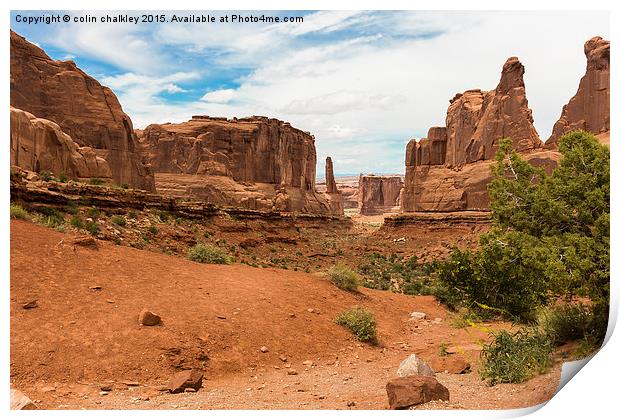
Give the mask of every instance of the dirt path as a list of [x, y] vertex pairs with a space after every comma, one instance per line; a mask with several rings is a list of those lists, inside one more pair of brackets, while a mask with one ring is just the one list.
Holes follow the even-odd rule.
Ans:
[[[429, 359], [436, 357], [441, 344], [466, 348], [487, 338], [488, 331], [507, 325], [485, 324], [482, 329], [458, 329], [451, 326], [452, 315], [431, 297], [414, 297], [367, 289], [354, 294], [339, 290], [319, 275], [268, 268], [259, 269], [237, 264], [228, 266], [202, 265], [181, 258], [100, 242], [97, 250], [72, 245], [73, 236], [22, 221], [11, 221], [11, 382], [44, 408], [160, 408], [284, 408], [387, 409], [385, 382], [393, 376], [400, 361], [413, 352]], [[462, 355], [472, 364], [473, 373], [462, 375], [438, 374], [438, 378], [452, 393], [448, 408], [513, 408], [542, 403], [553, 394], [559, 379], [559, 365], [547, 374], [520, 385], [485, 386], [475, 372], [479, 358], [477, 350], [464, 350]], [[357, 343], [347, 331], [332, 322], [339, 312], [356, 304], [369, 308], [377, 318], [380, 345], [376, 347]], [[159, 390], [173, 372], [182, 368], [199, 368], [205, 371], [205, 387], [195, 394], [171, 395]], [[162, 327], [139, 327], [136, 317], [144, 307], [163, 316]], [[408, 320], [412, 310], [427, 313], [427, 320]], [[37, 299], [38, 308], [22, 309], [23, 302]], [[112, 385], [109, 395], [100, 395], [101, 385]], [[264, 354], [259, 350], [262, 345], [270, 350]], [[293, 368], [298, 375], [287, 374]]]

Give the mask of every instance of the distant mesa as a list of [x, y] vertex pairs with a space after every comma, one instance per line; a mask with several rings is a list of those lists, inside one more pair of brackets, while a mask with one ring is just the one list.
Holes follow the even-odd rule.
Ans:
[[393, 176], [377, 176], [373, 174], [363, 175], [362, 173], [359, 178], [358, 205], [359, 213], [363, 215], [370, 215], [397, 212], [400, 205], [400, 196], [403, 185], [402, 177], [397, 175]]

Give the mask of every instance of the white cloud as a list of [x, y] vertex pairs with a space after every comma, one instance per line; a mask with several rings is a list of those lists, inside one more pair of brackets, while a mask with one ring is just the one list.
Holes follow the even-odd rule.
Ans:
[[201, 100], [206, 102], [222, 104], [227, 103], [234, 99], [236, 91], [233, 89], [220, 89], [222, 90], [217, 90], [209, 92], [202, 96]]
[[[518, 56], [524, 64], [527, 95], [538, 132], [546, 139], [563, 106], [574, 93], [585, 70], [583, 43], [594, 35], [609, 36], [608, 15], [604, 12], [405, 12], [385, 13], [328, 11], [306, 16], [303, 24], [255, 25], [218, 25], [209, 30], [198, 30], [192, 25], [164, 25], [152, 27], [150, 32], [110, 25], [89, 29], [88, 25], [62, 33], [57, 43], [73, 54], [95, 57], [127, 70], [125, 74], [102, 80], [118, 93], [123, 106], [138, 128], [154, 122], [183, 121], [198, 113], [226, 116], [265, 115], [282, 119], [315, 135], [319, 160], [330, 154], [334, 160], [337, 172], [403, 172], [404, 145], [411, 137], [423, 137], [430, 126], [443, 125], [449, 99], [459, 92], [472, 88], [492, 89], [497, 85], [503, 63], [510, 56]], [[238, 88], [214, 90], [205, 93], [201, 100], [181, 103], [165, 101], [159, 96], [162, 92], [177, 93], [185, 89], [184, 83], [198, 80], [206, 74], [226, 70], [227, 66], [247, 66], [253, 69], [237, 80]], [[183, 72], [172, 69], [166, 51], [172, 47], [192, 58]], [[345, 35], [338, 32], [344, 29], [353, 31]], [[307, 35], [322, 42], [304, 39]], [[330, 41], [324, 39], [337, 33]]]

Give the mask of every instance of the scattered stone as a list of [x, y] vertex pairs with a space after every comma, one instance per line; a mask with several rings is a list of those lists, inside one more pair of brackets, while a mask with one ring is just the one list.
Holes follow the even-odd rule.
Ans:
[[401, 362], [397, 371], [397, 376], [402, 377], [413, 375], [417, 375], [433, 377], [435, 374], [431, 367], [423, 360], [419, 358], [414, 354], [411, 354], [409, 357]]
[[203, 373], [201, 371], [194, 369], [178, 372], [172, 376], [168, 384], [168, 388], [172, 394], [183, 392], [187, 388], [192, 388], [195, 390], [199, 390], [202, 386]]
[[184, 392], [189, 393], [193, 393], [197, 392], [196, 389], [189, 387], [187, 388], [185, 388]]
[[302, 362], [302, 364], [307, 366], [311, 366], [315, 363], [311, 360], [306, 360]]
[[140, 383], [135, 381], [125, 380], [123, 380], [119, 382], [121, 383], [128, 386], [132, 387], [136, 387], [140, 385]]
[[110, 393], [107, 391], [101, 391], [100, 390], [99, 395], [104, 396], [108, 395]]
[[290, 318], [294, 318], [297, 316], [293, 313], [289, 313], [288, 316]]
[[222, 315], [216, 315], [216, 318], [224, 320], [225, 318], [226, 320], [226, 316]]
[[356, 402], [354, 401], [349, 401], [347, 404], [348, 407], [352, 407], [356, 406]]
[[449, 357], [437, 357], [431, 360], [430, 363], [434, 371], [439, 372], [446, 372], [452, 374], [462, 374], [466, 373], [470, 370], [471, 366], [465, 359], [460, 356], [453, 356]]
[[139, 316], [139, 321], [141, 325], [148, 326], [155, 326], [161, 323], [161, 317], [158, 315], [145, 309], [143, 309]]
[[416, 375], [396, 378], [389, 381], [386, 386], [390, 409], [404, 409], [416, 405], [438, 400], [449, 401], [449, 392], [447, 388], [441, 384], [433, 377]]
[[289, 369], [287, 372], [288, 375], [298, 375], [298, 372], [294, 369]]
[[96, 285], [92, 286], [90, 286], [89, 289], [93, 291], [100, 291], [102, 290], [102, 286]]
[[262, 346], [260, 349], [261, 352], [263, 353], [267, 353], [269, 351], [267, 347], [266, 346]]
[[282, 362], [286, 362], [288, 360], [286, 356], [282, 355], [280, 355], [279, 358]]
[[426, 318], [426, 314], [422, 312], [411, 312], [410, 314], [410, 318], [414, 319], [421, 320]]
[[22, 306], [23, 309], [31, 309], [36, 308], [38, 307], [38, 303], [37, 300], [33, 300], [31, 301], [25, 302]]
[[112, 391], [112, 386], [110, 385], [102, 385], [101, 387], [100, 385], [100, 390], [103, 391]]
[[97, 249], [98, 247], [96, 240], [92, 237], [81, 237], [74, 240], [73, 239], [73, 244], [77, 246], [80, 246], [93, 249]]
[[33, 410], [37, 409], [37, 407], [32, 400], [31, 400], [25, 395], [20, 391], [16, 389], [10, 389], [10, 410]]

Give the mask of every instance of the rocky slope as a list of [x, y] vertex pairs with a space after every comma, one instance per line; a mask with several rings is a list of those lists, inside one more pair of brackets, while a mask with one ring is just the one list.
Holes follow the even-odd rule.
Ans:
[[403, 184], [401, 176], [388, 176], [360, 175], [358, 187], [358, 207], [360, 214], [365, 215], [377, 214], [390, 212], [399, 207], [399, 198]]
[[[10, 103], [12, 107], [28, 112], [36, 117], [52, 121], [57, 124], [62, 131], [80, 146], [91, 148], [99, 159], [106, 162], [113, 182], [147, 190], [154, 190], [154, 180], [150, 169], [145, 165], [133, 132], [131, 119], [124, 113], [118, 100], [112, 91], [82, 71], [71, 61], [53, 61], [43, 50], [12, 31], [10, 35]], [[60, 170], [68, 174], [75, 172], [69, 167], [27, 167], [23, 169]], [[93, 177], [102, 175], [98, 168], [92, 173], [81, 171], [80, 177]], [[40, 150], [36, 153], [57, 153], [52, 151]], [[25, 161], [12, 156], [12, 161]], [[35, 146], [40, 149], [50, 143]], [[46, 133], [40, 133], [37, 137], [45, 137]], [[71, 154], [71, 151], [65, 151], [64, 154]], [[45, 161], [38, 161], [42, 165]]]
[[580, 81], [577, 92], [563, 108], [560, 119], [554, 125], [552, 134], [545, 144], [551, 148], [557, 148], [559, 138], [566, 133], [578, 129], [590, 131], [599, 137], [604, 143], [609, 142], [610, 120], [610, 43], [598, 36], [587, 41], [584, 46], [584, 50], [587, 60], [586, 72]]
[[430, 127], [427, 137], [417, 141], [413, 139], [407, 145], [405, 158], [406, 172], [404, 187], [401, 197], [401, 210], [406, 211], [443, 211], [488, 210], [489, 201], [486, 186], [491, 178], [491, 166], [501, 138], [511, 138], [515, 149], [523, 154], [527, 160], [550, 171], [556, 166], [560, 156], [557, 152], [543, 150], [543, 145], [533, 125], [532, 113], [528, 106], [523, 78], [524, 68], [516, 57], [511, 57], [504, 63], [499, 84], [494, 90], [487, 92], [476, 89], [457, 94], [450, 102], [446, 118], [446, 127]]
[[142, 146], [149, 156], [153, 167], [158, 191], [171, 195], [200, 198], [214, 203], [259, 210], [271, 210], [326, 214], [342, 214], [342, 206], [331, 205], [332, 200], [322, 194], [317, 193], [315, 187], [316, 165], [316, 153], [313, 136], [278, 120], [259, 116], [237, 119], [216, 118], [205, 116], [194, 116], [190, 121], [177, 124], [152, 124], [139, 133]]

